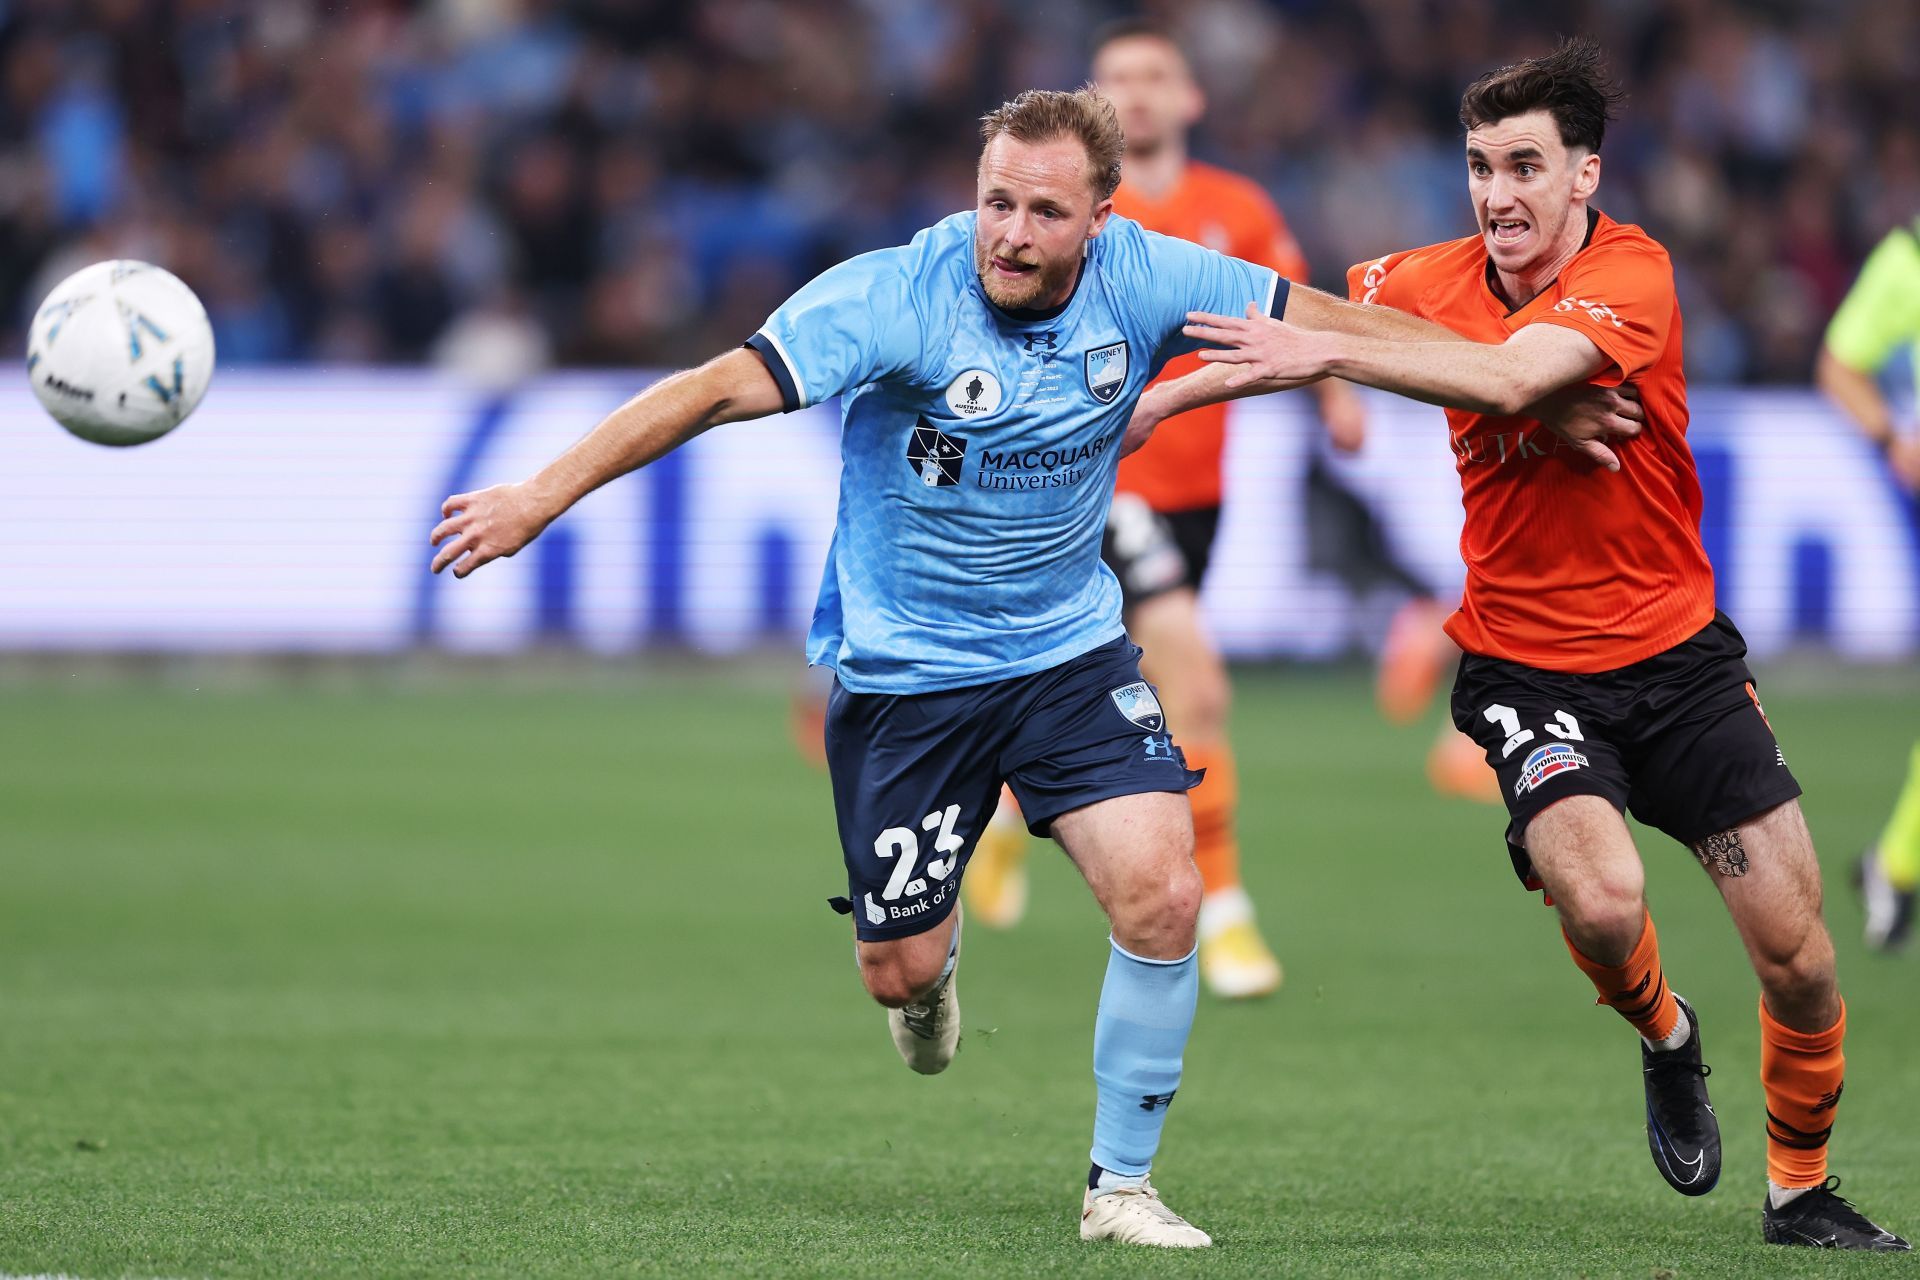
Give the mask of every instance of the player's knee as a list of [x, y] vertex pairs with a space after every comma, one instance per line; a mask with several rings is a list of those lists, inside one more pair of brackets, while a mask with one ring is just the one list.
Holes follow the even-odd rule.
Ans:
[[1644, 880], [1636, 867], [1630, 871], [1623, 869], [1618, 875], [1598, 876], [1583, 880], [1565, 892], [1556, 892], [1556, 901], [1569, 934], [1578, 941], [1593, 944], [1596, 950], [1628, 955], [1638, 942], [1645, 920]]
[[1178, 959], [1191, 950], [1196, 933], [1198, 912], [1204, 884], [1190, 856], [1168, 860], [1168, 864], [1136, 879], [1112, 906], [1111, 923], [1116, 940], [1128, 951], [1155, 959]]
[[1834, 953], [1830, 937], [1825, 928], [1817, 925], [1785, 942], [1770, 943], [1762, 938], [1752, 950], [1756, 974], [1771, 1006], [1784, 1013], [1825, 1006], [1831, 999], [1837, 985]]
[[923, 972], [924, 966], [916, 965], [907, 957], [895, 954], [880, 953], [863, 955], [860, 970], [864, 986], [875, 1001], [888, 1008], [899, 1008], [913, 1003], [938, 981], [939, 968]]

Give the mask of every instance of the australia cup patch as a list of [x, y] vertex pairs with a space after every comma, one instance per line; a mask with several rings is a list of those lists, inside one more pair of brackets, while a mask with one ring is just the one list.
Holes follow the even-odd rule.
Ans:
[[1142, 680], [1114, 690], [1109, 694], [1119, 711], [1132, 723], [1153, 733], [1158, 733], [1164, 728], [1165, 722], [1162, 709], [1152, 688]]
[[971, 368], [954, 379], [947, 389], [945, 397], [949, 409], [958, 417], [964, 419], [992, 414], [1001, 406], [1003, 394], [1001, 385], [990, 371]]
[[1111, 404], [1124, 388], [1129, 370], [1128, 345], [1124, 340], [1089, 350], [1085, 355], [1085, 376], [1087, 388], [1097, 401], [1103, 404]]
[[1587, 758], [1565, 743], [1552, 743], [1536, 749], [1525, 758], [1515, 789], [1516, 798], [1533, 790], [1555, 775], [1575, 770], [1590, 764]]
[[907, 460], [926, 487], [948, 487], [959, 483], [968, 442], [965, 438], [949, 435], [922, 418], [912, 431], [907, 447]]

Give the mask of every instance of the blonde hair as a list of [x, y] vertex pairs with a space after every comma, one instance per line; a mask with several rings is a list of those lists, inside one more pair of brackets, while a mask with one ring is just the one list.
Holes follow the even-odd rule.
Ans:
[[983, 146], [1004, 134], [1031, 145], [1065, 137], [1080, 141], [1089, 159], [1091, 185], [1101, 201], [1111, 196], [1120, 183], [1125, 144], [1124, 135], [1113, 104], [1090, 84], [1073, 91], [1028, 89], [981, 118], [981, 133]]

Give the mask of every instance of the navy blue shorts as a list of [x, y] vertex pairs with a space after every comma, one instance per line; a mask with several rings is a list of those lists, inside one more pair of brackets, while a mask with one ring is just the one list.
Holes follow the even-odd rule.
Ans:
[[1103, 799], [1149, 792], [1184, 792], [1201, 782], [1173, 740], [1154, 691], [1139, 675], [1139, 648], [1123, 636], [1044, 672], [969, 688], [915, 695], [855, 693], [835, 682], [827, 707], [826, 748], [849, 883], [848, 898], [831, 900], [836, 910], [853, 913], [861, 939], [878, 940], [918, 934], [940, 923], [953, 910], [966, 863], [997, 805], [1002, 781], [1010, 784], [1032, 833], [1045, 836], [1058, 815]]

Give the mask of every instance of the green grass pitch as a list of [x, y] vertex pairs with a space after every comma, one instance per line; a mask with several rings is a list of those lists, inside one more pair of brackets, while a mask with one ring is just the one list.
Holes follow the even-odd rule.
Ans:
[[[1017, 933], [971, 932], [962, 984], [968, 1030], [952, 1070], [929, 1080], [905, 1071], [853, 972], [847, 925], [823, 904], [842, 885], [826, 786], [788, 747], [780, 679], [698, 667], [652, 676], [357, 678], [300, 684], [14, 680], [0, 693], [0, 1273], [101, 1276], [580, 1276], [597, 1274], [1539, 1276], [1890, 1275], [1910, 1260], [1787, 1253], [1758, 1243], [1763, 1154], [1753, 985], [1716, 895], [1684, 850], [1642, 833], [1669, 974], [1700, 1008], [1727, 1150], [1722, 1187], [1697, 1202], [1670, 1193], [1646, 1156], [1635, 1042], [1566, 959], [1550, 914], [1511, 881], [1495, 812], [1430, 796], [1420, 772], [1428, 732], [1382, 726], [1357, 674], [1243, 672], [1237, 709], [1249, 878], [1289, 975], [1278, 998], [1240, 1007], [1204, 1000], [1155, 1179], [1219, 1244], [1198, 1257], [1081, 1245], [1074, 1232], [1091, 1119], [1090, 1029], [1106, 938], [1086, 891], [1051, 845], [1037, 851], [1034, 910]], [[1794, 687], [1783, 679], [1766, 690], [1824, 855], [1853, 1035], [1833, 1165], [1868, 1212], [1909, 1235], [1920, 1229], [1920, 959], [1864, 955], [1845, 869], [1885, 816], [1920, 716], [1920, 690]]]

